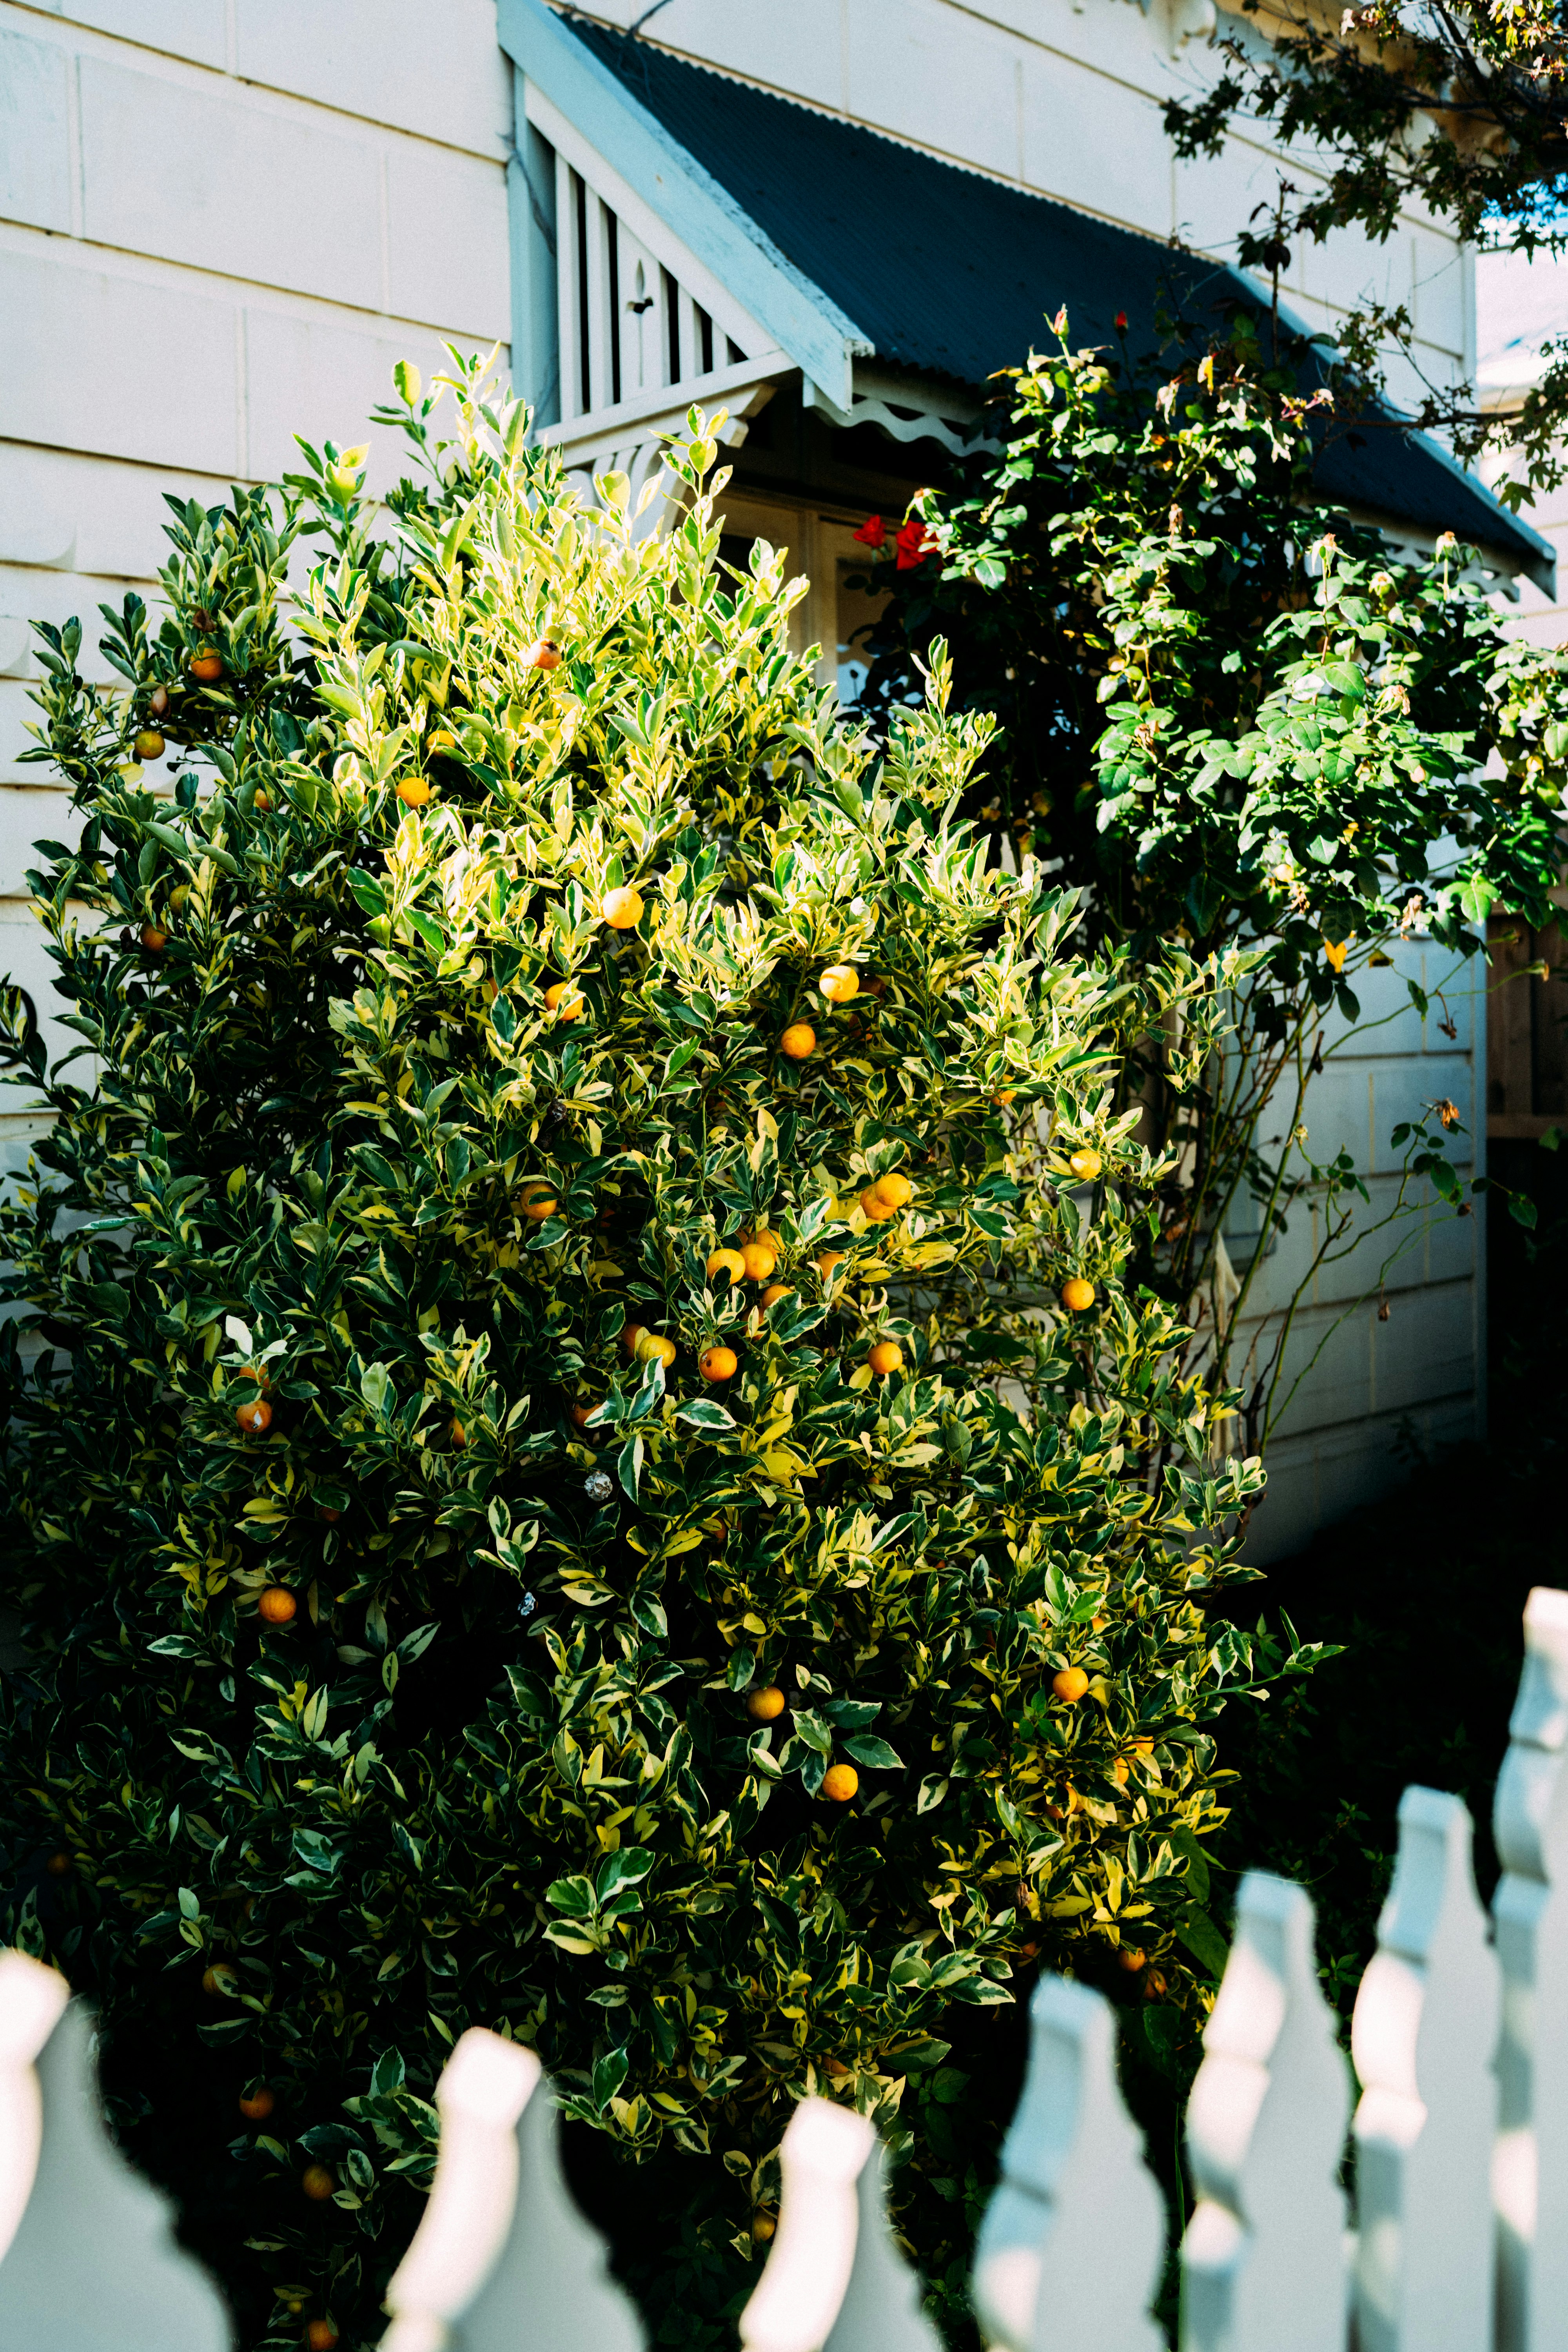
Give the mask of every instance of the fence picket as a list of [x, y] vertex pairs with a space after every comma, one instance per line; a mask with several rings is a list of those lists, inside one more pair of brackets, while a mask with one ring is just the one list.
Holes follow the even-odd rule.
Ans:
[[896, 2247], [886, 2211], [883, 2149], [869, 2119], [826, 2100], [811, 2096], [798, 2105], [780, 2145], [782, 2192], [777, 2232], [762, 2278], [741, 2315], [740, 2331], [744, 2352], [940, 2352], [941, 2339], [921, 2309], [921, 2281]]
[[1164, 2200], [1143, 2161], [1142, 2137], [1125, 2108], [1116, 2079], [1114, 2012], [1101, 1995], [1065, 1979], [1045, 1978], [1037, 1984], [1030, 2004], [1031, 2048], [1024, 2090], [1002, 2151], [1001, 2179], [982, 2223], [975, 2256], [973, 2299], [986, 2341], [1013, 2352], [1046, 2352], [1058, 2345], [1081, 2352], [1163, 2352], [1163, 2336], [1149, 2314], [1163, 2267], [1165, 2236]]
[[1319, 1986], [1313, 1958], [1313, 1908], [1303, 1889], [1267, 1874], [1251, 1871], [1240, 1884], [1232, 1950], [1205, 2038], [1205, 2053], [1189, 2098], [1185, 2141], [1198, 2200], [1183, 2242], [1182, 2352], [1342, 2352], [1346, 2331], [1345, 2201], [1337, 2181], [1348, 2119], [1349, 2086], [1331, 2011]]
[[553, 2101], [536, 2054], [481, 2028], [464, 2032], [444, 2069], [434, 2096], [441, 2119], [439, 2153], [428, 2205], [386, 2294], [394, 2324], [382, 2340], [382, 2352], [577, 2352], [586, 2343], [596, 2352], [643, 2352], [644, 2332], [633, 2304], [608, 2276], [605, 2246], [572, 2201], [561, 2168]]
[[50, 2345], [79, 2352], [227, 2352], [231, 2332], [222, 2298], [199, 2264], [174, 2244], [167, 2200], [126, 2163], [107, 2135], [99, 2099], [89, 2018], [55, 1971], [15, 1950], [0, 1956], [0, 2346]]
[[1352, 2053], [1363, 2090], [1355, 2116], [1359, 2233], [1355, 2279], [1358, 2352], [1489, 2352], [1493, 2313], [1493, 2231], [1489, 2173], [1498, 2104], [1495, 2063], [1500, 1998], [1499, 1970], [1472, 1875], [1472, 1821], [1459, 1798], [1411, 1786], [1399, 1805], [1400, 1839], [1392, 1888], [1379, 1924], [1378, 1948], [1361, 1980], [1352, 2023]]
[[1510, 1744], [1495, 1793], [1494, 1836], [1504, 1871], [1494, 1898], [1497, 1947], [1502, 1979], [1502, 2025], [1498, 2059], [1500, 2113], [1492, 2185], [1498, 2224], [1499, 2352], [1563, 2352], [1568, 2346], [1568, 1593], [1538, 1587], [1529, 1596], [1524, 1617], [1526, 1654], [1520, 1690], [1510, 1723]]

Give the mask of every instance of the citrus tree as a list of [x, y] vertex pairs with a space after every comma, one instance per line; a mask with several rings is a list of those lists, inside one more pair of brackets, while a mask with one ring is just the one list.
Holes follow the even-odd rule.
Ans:
[[[1496, 908], [1546, 923], [1561, 854], [1568, 690], [1562, 657], [1510, 637], [1470, 559], [1448, 536], [1428, 560], [1395, 558], [1379, 534], [1323, 503], [1311, 486], [1316, 436], [1345, 426], [1311, 354], [1268, 351], [1244, 310], [1222, 339], [1157, 365], [1071, 344], [1064, 313], [1052, 349], [1011, 373], [999, 446], [980, 450], [914, 506], [927, 533], [919, 564], [870, 553], [872, 581], [890, 591], [869, 688], [872, 709], [898, 710], [933, 632], [951, 641], [960, 704], [997, 715], [1004, 730], [968, 808], [1083, 893], [1093, 938], [1158, 965], [1173, 941], [1198, 957], [1232, 959], [1231, 1026], [1196, 1084], [1166, 1082], [1159, 1054], [1130, 1059], [1122, 1087], [1148, 1101], [1153, 1138], [1176, 1149], [1143, 1263], [1148, 1277], [1187, 1316], [1215, 1379], [1243, 1386], [1247, 1444], [1262, 1449], [1316, 1359], [1293, 1346], [1297, 1310], [1335, 1264], [1360, 1254], [1360, 1295], [1375, 1298], [1433, 1213], [1471, 1213], [1452, 1150], [1464, 1134], [1456, 1105], [1439, 1098], [1391, 1138], [1396, 1184], [1374, 1204], [1349, 1150], [1311, 1147], [1310, 1082], [1338, 1053], [1361, 1053], [1406, 1007], [1457, 1038], [1449, 990], [1471, 991], [1487, 916]], [[1313, 1239], [1292, 1244], [1291, 1279], [1265, 1297], [1264, 1262], [1310, 1202]], [[1429, 945], [1425, 982], [1393, 972], [1401, 946]]]
[[80, 843], [46, 845], [35, 887], [90, 1074], [46, 1066], [13, 997], [11, 1030], [50, 1118], [4, 1222], [7, 1539], [0, 1598], [20, 1612], [26, 1659], [0, 1700], [0, 1801], [13, 1937], [54, 1957], [102, 2009], [116, 2116], [227, 2283], [247, 2343], [370, 2341], [434, 2156], [431, 2084], [457, 2035], [477, 2021], [537, 2046], [590, 2146], [648, 2168], [621, 2252], [670, 2342], [715, 2338], [773, 2225], [776, 2148], [794, 2100], [813, 2087], [876, 2115], [898, 2152], [902, 2211], [952, 2307], [998, 2116], [995, 2023], [1034, 1965], [1069, 1966], [1121, 1990], [1154, 2058], [1191, 2036], [1215, 1956], [1204, 1849], [1224, 1810], [1212, 1726], [1228, 1694], [1309, 1663], [1206, 1617], [1259, 1467], [1211, 1455], [1225, 1402], [1179, 1372], [1180, 1326], [1123, 1274], [1160, 1167], [1113, 1097], [1120, 1058], [1180, 1010], [1196, 1068], [1222, 1018], [1224, 961], [1082, 953], [1071, 894], [999, 866], [956, 809], [991, 741], [988, 721], [951, 713], [945, 658], [879, 752], [789, 646], [795, 583], [767, 549], [723, 572], [706, 421], [670, 450], [675, 514], [648, 533], [610, 475], [596, 508], [525, 443], [526, 414], [458, 362], [428, 396], [406, 369], [395, 411], [424, 467], [379, 519], [361, 499], [363, 451], [310, 450], [299, 478], [174, 517], [162, 619], [129, 597], [105, 639], [122, 689], [82, 682], [78, 626], [43, 631], [40, 746], [75, 785]]

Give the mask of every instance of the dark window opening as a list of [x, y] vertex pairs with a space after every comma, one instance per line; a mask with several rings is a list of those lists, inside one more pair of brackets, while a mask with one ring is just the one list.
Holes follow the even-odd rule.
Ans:
[[668, 381], [671, 384], [679, 383], [681, 374], [679, 305], [679, 289], [668, 271], [661, 269], [660, 276], [667, 327]]
[[726, 337], [726, 346], [728, 363], [732, 366], [742, 362], [745, 355], [731, 338]]
[[610, 340], [611, 403], [617, 405], [621, 398], [620, 306], [618, 275], [618, 222], [614, 213], [605, 208], [605, 215], [607, 248], [608, 297]]
[[574, 173], [573, 183], [575, 208], [577, 278], [578, 281], [580, 413], [588, 413], [592, 407], [592, 392], [590, 361], [590, 321], [586, 187], [581, 176]]
[[714, 335], [712, 320], [707, 312], [699, 306], [697, 312], [700, 348], [700, 373], [705, 375], [712, 372], [714, 364]]

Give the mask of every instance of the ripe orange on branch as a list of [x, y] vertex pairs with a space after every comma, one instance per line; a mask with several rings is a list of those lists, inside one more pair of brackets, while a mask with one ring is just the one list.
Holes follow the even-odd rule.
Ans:
[[741, 1253], [745, 1276], [753, 1281], [765, 1281], [775, 1270], [777, 1263], [777, 1250], [770, 1239], [760, 1236], [747, 1239], [742, 1245]]
[[745, 1276], [746, 1269], [744, 1257], [741, 1249], [726, 1246], [716, 1249], [707, 1259], [705, 1272], [710, 1280], [721, 1273], [727, 1275], [731, 1282], [738, 1282]]
[[883, 1378], [900, 1370], [904, 1362], [901, 1348], [893, 1340], [882, 1340], [873, 1345], [868, 1352], [868, 1360], [873, 1371]]
[[192, 677], [203, 683], [214, 683], [222, 677], [224, 669], [222, 658], [214, 648], [209, 646], [201, 648], [191, 659], [188, 667]]
[[602, 901], [601, 913], [603, 920], [611, 927], [619, 929], [627, 929], [637, 927], [642, 916], [645, 903], [639, 892], [633, 887], [625, 886], [609, 890]]
[[840, 963], [827, 967], [821, 975], [818, 983], [820, 993], [830, 1003], [840, 1003], [848, 1002], [859, 992], [859, 975], [852, 965]]
[[1052, 1679], [1052, 1687], [1057, 1696], [1066, 1702], [1073, 1705], [1082, 1698], [1089, 1687], [1089, 1675], [1082, 1667], [1071, 1666], [1056, 1672]]
[[291, 1622], [299, 1612], [296, 1595], [286, 1587], [273, 1586], [263, 1590], [258, 1601], [258, 1613], [265, 1623], [281, 1625]]
[[258, 1396], [236, 1407], [235, 1418], [242, 1433], [250, 1435], [263, 1435], [270, 1426], [273, 1419], [272, 1408], [264, 1397]]
[[822, 1793], [834, 1802], [847, 1802], [856, 1795], [858, 1784], [858, 1774], [851, 1765], [837, 1763], [828, 1768], [822, 1783]]
[[780, 1048], [786, 1057], [795, 1060], [805, 1060], [815, 1051], [816, 1042], [816, 1032], [805, 1022], [793, 1023], [784, 1030], [780, 1039]]
[[913, 1196], [914, 1187], [910, 1179], [899, 1171], [889, 1171], [878, 1178], [871, 1188], [878, 1200], [890, 1210], [897, 1210], [905, 1206]]
[[1100, 1153], [1089, 1147], [1071, 1152], [1068, 1159], [1068, 1166], [1074, 1176], [1083, 1181], [1092, 1181], [1100, 1175], [1102, 1164]]
[[718, 1345], [704, 1350], [699, 1360], [699, 1370], [703, 1379], [712, 1383], [722, 1382], [731, 1378], [738, 1368], [738, 1359], [734, 1351], [726, 1346]]
[[1063, 1284], [1060, 1294], [1062, 1302], [1071, 1312], [1084, 1312], [1094, 1303], [1095, 1292], [1093, 1285], [1082, 1276], [1076, 1276], [1069, 1278]]
[[142, 729], [136, 733], [133, 741], [133, 750], [137, 760], [147, 761], [154, 761], [162, 757], [165, 747], [165, 738], [156, 729]]
[[553, 984], [544, 992], [544, 1002], [548, 1009], [558, 1014], [561, 1019], [569, 1021], [578, 1018], [584, 1009], [584, 1000], [581, 992], [572, 983], [563, 982]]
[[405, 778], [396, 787], [396, 796], [411, 808], [426, 805], [433, 797], [433, 788], [425, 777], [416, 774]]
[[748, 1713], [757, 1721], [769, 1722], [774, 1720], [784, 1712], [786, 1703], [783, 1690], [776, 1685], [769, 1685], [752, 1691], [748, 1695], [746, 1702]]

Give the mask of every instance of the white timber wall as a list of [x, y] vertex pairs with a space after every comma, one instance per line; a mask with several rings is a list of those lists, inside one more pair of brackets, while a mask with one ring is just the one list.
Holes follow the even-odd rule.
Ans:
[[[0, 1], [0, 961], [47, 1011], [47, 966], [22, 880], [33, 839], [64, 835], [68, 812], [41, 769], [22, 767], [30, 618], [83, 618], [85, 672], [96, 677], [97, 604], [154, 591], [167, 489], [216, 503], [232, 483], [277, 474], [293, 458], [292, 435], [373, 440], [372, 488], [393, 478], [403, 445], [363, 429], [399, 356], [431, 373], [444, 340], [484, 348], [510, 334], [506, 166], [514, 131], [511, 75], [497, 44], [492, 0], [62, 0], [54, 7]], [[666, 0], [643, 34], [679, 54], [1132, 228], [1228, 254], [1250, 211], [1274, 194], [1279, 157], [1236, 138], [1219, 161], [1180, 165], [1164, 140], [1159, 103], [1207, 73], [1203, 0]], [[1383, 1324], [1371, 1305], [1338, 1331], [1303, 1394], [1255, 1533], [1258, 1558], [1280, 1555], [1389, 1479], [1404, 1417], [1430, 1445], [1478, 1427], [1481, 1356], [1477, 1218], [1433, 1231], [1402, 1269], [1397, 1310]], [[1314, 328], [1367, 293], [1413, 302], [1429, 373], [1470, 363], [1474, 289], [1468, 257], [1415, 217], [1381, 249], [1351, 238], [1296, 252], [1284, 291]], [[1315, 1158], [1348, 1143], [1369, 1171], [1384, 1167], [1391, 1122], [1438, 1091], [1479, 1108], [1479, 1041], [1458, 1008], [1459, 1039], [1383, 1031], [1375, 1055], [1315, 1094], [1308, 1119]], [[1346, 1269], [1317, 1285], [1302, 1329], [1315, 1339], [1353, 1293]], [[0, 1095], [0, 1154], [15, 1162], [32, 1124]], [[647, 14], [646, 0], [605, 0], [591, 13], [624, 27]]]
[[[41, 768], [16, 765], [27, 739], [30, 620], [82, 617], [84, 675], [111, 677], [97, 656], [100, 602], [117, 606], [131, 585], [151, 602], [166, 547], [164, 491], [217, 504], [233, 484], [277, 475], [297, 458], [292, 435], [373, 444], [371, 488], [385, 487], [402, 468], [400, 436], [366, 431], [371, 407], [391, 397], [390, 368], [405, 355], [430, 375], [446, 340], [484, 350], [510, 334], [506, 165], [512, 137], [511, 77], [496, 42], [492, 0], [57, 0], [52, 7], [0, 0], [0, 961], [47, 1012], [47, 968], [23, 882], [35, 838], [65, 836], [69, 805]], [[14, 1161], [32, 1124], [0, 1093], [0, 1150]]]

